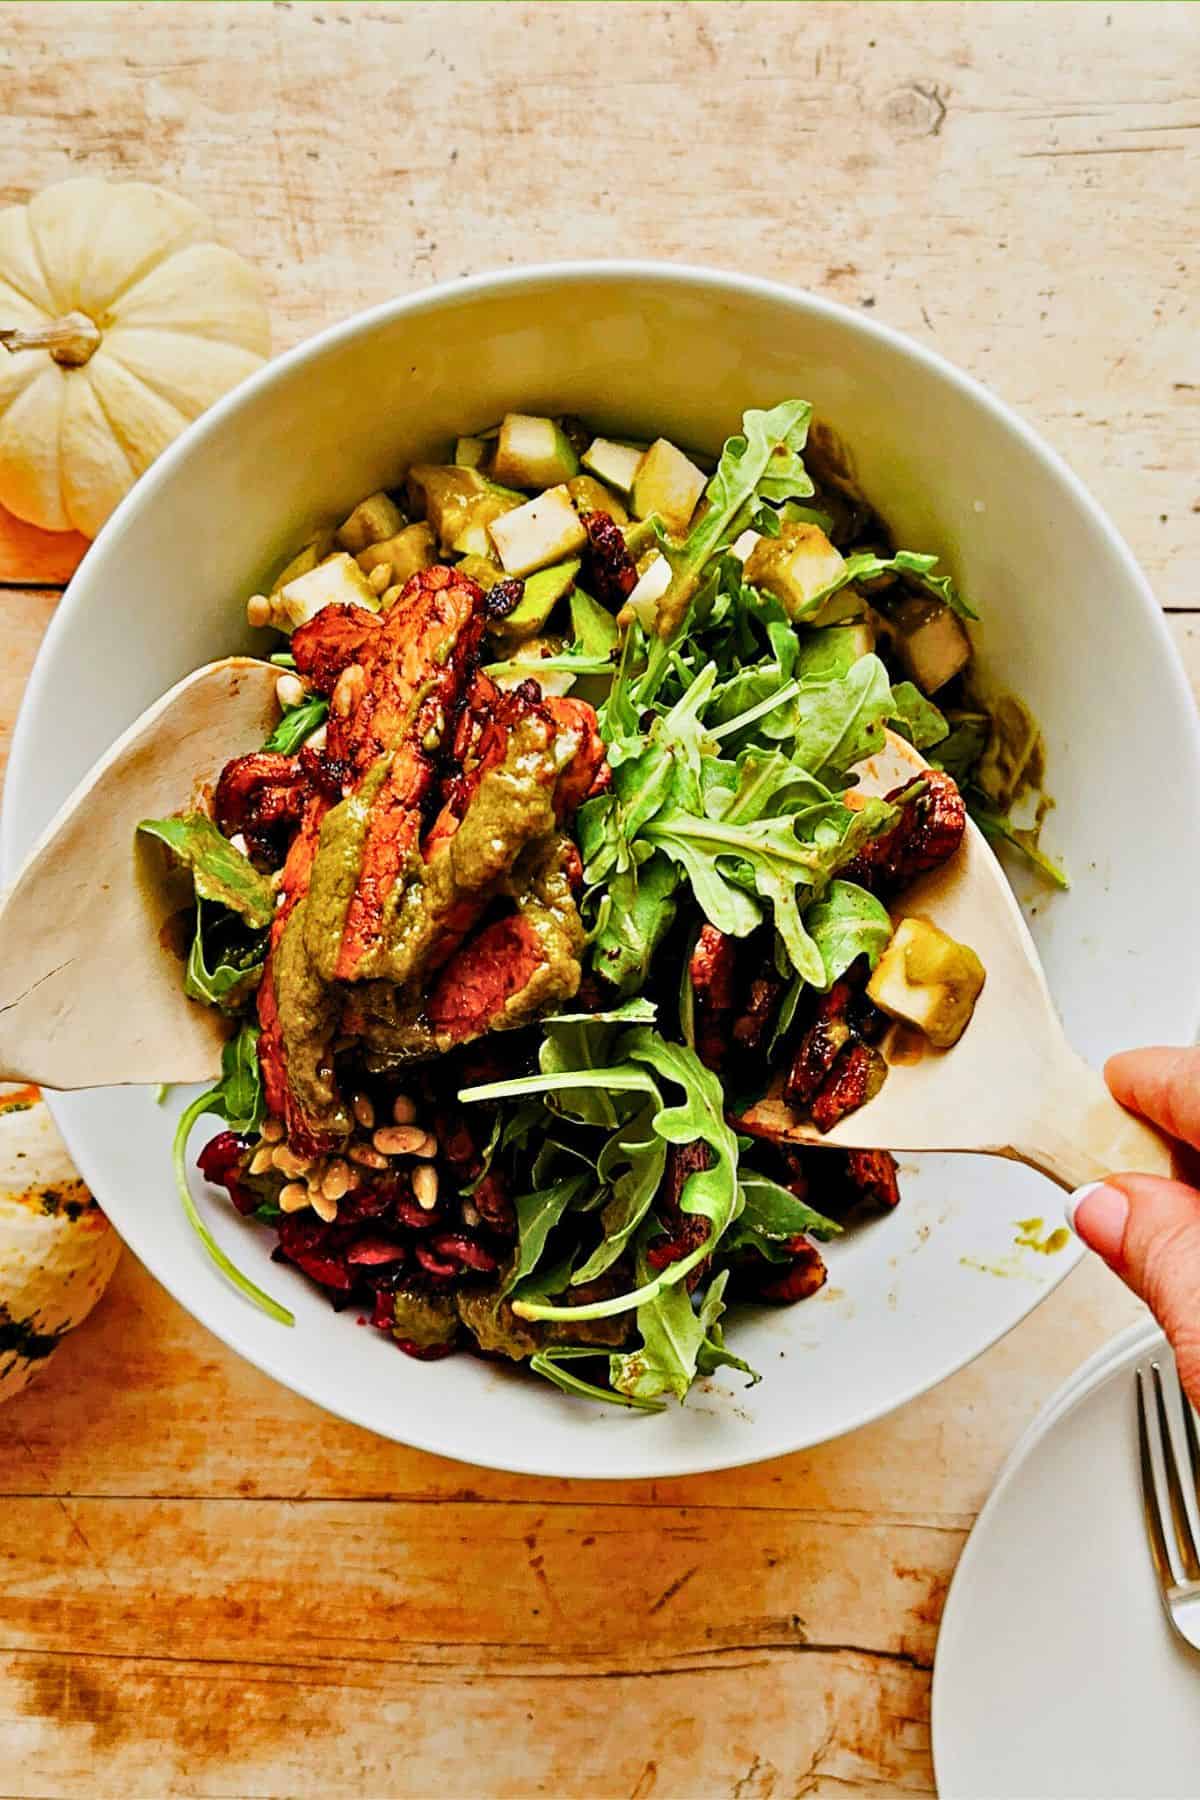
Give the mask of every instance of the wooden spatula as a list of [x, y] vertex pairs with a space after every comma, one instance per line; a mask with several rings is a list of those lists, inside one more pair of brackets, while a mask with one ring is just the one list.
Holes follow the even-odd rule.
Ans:
[[250, 658], [231, 658], [202, 668], [181, 681], [136, 721], [80, 784], [51, 823], [0, 904], [0, 1077], [64, 1089], [109, 1085], [212, 1080], [218, 1073], [228, 1021], [183, 995], [181, 959], [168, 943], [171, 915], [192, 900], [191, 877], [166, 878], [160, 846], [135, 836], [139, 820], [178, 812], [232, 757], [258, 747], [278, 720], [277, 669]]
[[[955, 1047], [941, 1052], [931, 1048], [893, 1064], [878, 1096], [823, 1135], [796, 1115], [779, 1097], [778, 1086], [744, 1116], [744, 1124], [753, 1132], [797, 1144], [910, 1151], [974, 1151], [1029, 1163], [1068, 1189], [1122, 1170], [1170, 1175], [1172, 1166], [1168, 1142], [1113, 1101], [1100, 1076], [1070, 1048], [1058, 1019], [1034, 945], [1006, 877], [978, 828], [969, 822], [962, 847], [950, 861], [911, 885], [899, 899], [893, 916], [924, 916], [976, 951], [986, 968], [986, 981], [969, 1025]], [[890, 733], [887, 748], [860, 768], [864, 792], [884, 794], [922, 771], [925, 762], [907, 742]]]

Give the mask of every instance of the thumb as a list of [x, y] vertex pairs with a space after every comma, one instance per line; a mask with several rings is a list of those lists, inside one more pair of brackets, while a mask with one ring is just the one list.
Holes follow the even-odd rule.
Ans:
[[1200, 1405], [1200, 1193], [1180, 1182], [1137, 1175], [1121, 1175], [1077, 1192], [1068, 1204], [1068, 1218], [1076, 1232], [1150, 1308], [1173, 1346], [1182, 1383], [1194, 1404]]

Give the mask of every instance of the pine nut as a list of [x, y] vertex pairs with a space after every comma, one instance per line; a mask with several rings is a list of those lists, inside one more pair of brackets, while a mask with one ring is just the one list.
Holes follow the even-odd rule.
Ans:
[[392, 565], [388, 560], [377, 564], [370, 571], [367, 578], [370, 586], [377, 595], [381, 595], [392, 583]]
[[245, 856], [248, 852], [248, 847], [244, 834], [240, 832], [236, 832], [230, 838], [230, 843]]
[[279, 1206], [284, 1213], [294, 1213], [302, 1210], [310, 1204], [310, 1191], [304, 1183], [295, 1181], [284, 1185], [279, 1196]]
[[314, 751], [323, 751], [326, 744], [327, 726], [323, 723], [305, 739], [304, 747]]
[[326, 1196], [322, 1190], [314, 1187], [309, 1189], [309, 1198], [312, 1209], [323, 1222], [331, 1223], [336, 1220], [338, 1212], [338, 1204], [336, 1200]]
[[417, 1115], [417, 1109], [414, 1101], [407, 1094], [398, 1094], [393, 1101], [392, 1110], [393, 1122], [398, 1125], [412, 1124], [415, 1120]]
[[427, 1135], [421, 1127], [414, 1125], [384, 1127], [374, 1132], [372, 1142], [375, 1148], [386, 1156], [413, 1154], [424, 1141]]
[[351, 1188], [353, 1181], [352, 1172], [346, 1163], [340, 1159], [335, 1159], [330, 1162], [321, 1183], [321, 1191], [326, 1198], [335, 1202], [341, 1199]]
[[273, 1151], [271, 1146], [263, 1144], [255, 1153], [249, 1165], [249, 1173], [253, 1176], [261, 1175], [273, 1166]]
[[388, 1158], [369, 1146], [357, 1144], [351, 1146], [347, 1153], [350, 1161], [363, 1167], [382, 1171], [388, 1167]]
[[294, 1179], [307, 1174], [312, 1166], [312, 1158], [297, 1155], [287, 1144], [279, 1144], [273, 1152], [273, 1166], [286, 1175]]
[[360, 695], [365, 681], [364, 669], [358, 664], [350, 664], [340, 675], [334, 689], [332, 697], [332, 708], [340, 717], [348, 714]]
[[276, 696], [280, 706], [284, 711], [296, 708], [303, 703], [307, 691], [303, 682], [294, 674], [285, 671], [276, 681]]
[[395, 584], [384, 591], [381, 600], [381, 610], [385, 612], [389, 610], [401, 596], [403, 589], [402, 584]]
[[478, 1211], [470, 1201], [464, 1201], [461, 1208], [463, 1224], [469, 1229], [476, 1229], [482, 1224], [481, 1216]]
[[282, 1121], [273, 1117], [269, 1117], [263, 1120], [260, 1130], [260, 1135], [264, 1142], [271, 1144], [279, 1143], [284, 1137], [284, 1127]]
[[413, 1171], [412, 1182], [414, 1196], [422, 1210], [431, 1211], [435, 1208], [438, 1196], [438, 1173], [432, 1165], [424, 1162]]
[[436, 1157], [439, 1147], [438, 1141], [435, 1135], [431, 1132], [426, 1131], [422, 1143], [413, 1150], [412, 1154], [419, 1158], [428, 1159]]
[[375, 1109], [369, 1097], [364, 1094], [358, 1094], [353, 1098], [352, 1107], [354, 1116], [358, 1124], [365, 1130], [369, 1130], [374, 1126], [375, 1116]]
[[261, 594], [255, 594], [248, 599], [246, 605], [246, 616], [248, 624], [255, 628], [263, 628], [269, 624], [272, 616], [272, 606], [269, 598]]

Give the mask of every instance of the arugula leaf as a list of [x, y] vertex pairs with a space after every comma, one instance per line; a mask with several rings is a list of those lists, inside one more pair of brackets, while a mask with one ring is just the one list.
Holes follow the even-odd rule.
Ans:
[[210, 910], [212, 903], [198, 899], [196, 924], [185, 970], [184, 989], [187, 996], [230, 1012], [238, 1011], [256, 985], [264, 966], [267, 942], [267, 932], [247, 933], [239, 918], [224, 908]]
[[962, 787], [987, 747], [990, 731], [990, 719], [986, 713], [960, 713], [948, 715], [949, 735], [937, 745], [937, 754], [929, 759], [932, 765], [954, 776]]
[[658, 533], [659, 547], [671, 567], [671, 582], [659, 603], [656, 628], [661, 639], [671, 638], [681, 625], [707, 563], [722, 543], [735, 537], [755, 498], [783, 499], [808, 496], [815, 490], [800, 461], [813, 408], [806, 402], [793, 399], [766, 411], [750, 409], [743, 416], [742, 433], [726, 440], [717, 468], [706, 489], [698, 520], [682, 543], [676, 545], [661, 528]]
[[298, 750], [312, 733], [326, 721], [329, 708], [328, 700], [320, 697], [313, 697], [286, 711], [278, 724], [263, 744], [263, 751], [291, 754]]
[[620, 644], [620, 631], [614, 617], [584, 590], [574, 587], [569, 598], [571, 623], [577, 651], [584, 656], [605, 659], [607, 665]]
[[768, 1177], [744, 1166], [739, 1171], [739, 1183], [743, 1200], [743, 1209], [734, 1228], [738, 1233], [749, 1231], [768, 1239], [785, 1240], [806, 1233], [825, 1242], [841, 1234], [842, 1226], [816, 1211], [780, 1184]]
[[1071, 884], [1065, 870], [1042, 850], [1037, 841], [1037, 832], [1023, 830], [1013, 825], [1010, 817], [997, 811], [973, 786], [965, 791], [965, 799], [970, 816], [989, 840], [1006, 843], [1013, 848], [1042, 875], [1060, 889], [1068, 890]]
[[592, 1184], [587, 1171], [568, 1177], [541, 1191], [518, 1196], [514, 1202], [517, 1218], [519, 1251], [512, 1267], [497, 1296], [502, 1298], [538, 1266], [550, 1232], [573, 1202]]
[[587, 1261], [572, 1275], [572, 1286], [598, 1278], [618, 1260], [648, 1212], [664, 1174], [667, 1144], [655, 1131], [652, 1123], [657, 1100], [643, 1108], [608, 1138], [597, 1164], [598, 1177], [612, 1192], [599, 1218], [604, 1237]]
[[544, 1023], [548, 1025], [561, 1025], [569, 1023], [599, 1024], [622, 1023], [653, 1023], [656, 1017], [657, 1009], [655, 1002], [644, 996], [636, 996], [611, 1009], [592, 1012], [558, 1013], [551, 1015]]
[[172, 1158], [176, 1184], [186, 1216], [209, 1256], [235, 1287], [276, 1320], [290, 1326], [294, 1324], [294, 1315], [240, 1272], [218, 1244], [200, 1216], [189, 1186], [186, 1158], [188, 1141], [198, 1119], [210, 1113], [226, 1121], [233, 1130], [246, 1133], [258, 1130], [265, 1110], [257, 1051], [259, 1028], [247, 1022], [226, 1045], [222, 1057], [222, 1080], [191, 1103], [181, 1115], [174, 1135]]
[[939, 560], [938, 556], [901, 550], [889, 557], [882, 557], [871, 551], [851, 553], [834, 579], [810, 598], [804, 607], [804, 616], [812, 616], [825, 601], [842, 588], [854, 582], [868, 581], [886, 573], [897, 573], [947, 606], [961, 618], [976, 621], [978, 615], [965, 597], [956, 590], [950, 575], [933, 575]]
[[610, 907], [591, 943], [591, 966], [622, 993], [645, 984], [655, 952], [675, 920], [677, 905], [675, 897], [681, 876], [667, 855], [657, 852], [641, 863], [611, 878], [608, 888]]
[[268, 878], [258, 873], [247, 857], [231, 843], [205, 814], [194, 812], [177, 817], [139, 822], [137, 830], [162, 841], [182, 863], [191, 867], [197, 898], [219, 903], [244, 916], [252, 928], [264, 929], [271, 924], [275, 913], [275, 892]]
[[[685, 1284], [678, 1283], [658, 1292], [637, 1309], [637, 1326], [643, 1342], [640, 1348], [625, 1354], [614, 1354], [610, 1361], [610, 1381], [614, 1390], [631, 1398], [651, 1400], [669, 1392], [683, 1401], [697, 1372], [697, 1359], [707, 1331], [697, 1316]], [[645, 1283], [651, 1271], [641, 1258], [637, 1269], [640, 1282]]]
[[562, 1365], [573, 1361], [596, 1360], [601, 1353], [596, 1348], [587, 1346], [556, 1346], [537, 1351], [530, 1361], [530, 1369], [551, 1381], [563, 1391], [571, 1395], [653, 1412], [664, 1411], [662, 1403], [626, 1395], [587, 1381], [574, 1375]]
[[849, 768], [880, 749], [884, 741], [884, 724], [892, 704], [892, 690], [885, 666], [877, 656], [870, 654], [860, 658], [843, 677], [824, 682], [803, 681], [788, 728], [793, 740], [791, 758], [827, 786], [841, 786]]
[[749, 1386], [755, 1385], [763, 1378], [749, 1363], [726, 1348], [722, 1328], [718, 1321], [724, 1310], [723, 1295], [730, 1271], [724, 1269], [712, 1282], [698, 1309], [698, 1316], [705, 1334], [697, 1356], [697, 1372], [702, 1375], [710, 1375], [723, 1365], [734, 1368], [750, 1376]]
[[893, 685], [888, 723], [909, 740], [915, 748], [922, 751], [944, 742], [949, 736], [950, 728], [943, 714], [913, 682], [906, 681]]
[[887, 910], [872, 893], [852, 882], [835, 879], [830, 884], [823, 897], [809, 908], [805, 916], [805, 925], [820, 954], [824, 967], [824, 980], [820, 985], [827, 990], [861, 955], [867, 955], [872, 971], [891, 938], [892, 924]]

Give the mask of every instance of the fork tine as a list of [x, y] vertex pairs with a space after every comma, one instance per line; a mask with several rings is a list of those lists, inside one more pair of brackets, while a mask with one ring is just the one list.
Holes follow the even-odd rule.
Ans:
[[1183, 1566], [1184, 1578], [1189, 1581], [1200, 1581], [1200, 1561], [1183, 1494], [1174, 1442], [1167, 1415], [1163, 1380], [1159, 1364], [1153, 1361], [1152, 1371], [1163, 1460], [1169, 1503], [1179, 1555]]
[[1182, 1394], [1182, 1415], [1192, 1483], [1198, 1507], [1200, 1507], [1200, 1446], [1198, 1442], [1193, 1410], [1186, 1394]]
[[1157, 1486], [1150, 1449], [1148, 1420], [1145, 1398], [1145, 1371], [1139, 1366], [1136, 1375], [1136, 1386], [1139, 1450], [1144, 1517], [1150, 1550], [1160, 1586], [1164, 1594], [1176, 1584], [1167, 1549], [1157, 1497]]

